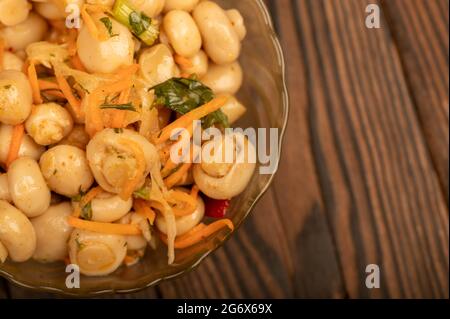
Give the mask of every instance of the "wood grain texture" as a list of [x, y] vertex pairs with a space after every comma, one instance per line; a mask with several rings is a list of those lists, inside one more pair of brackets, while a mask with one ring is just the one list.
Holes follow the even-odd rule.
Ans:
[[[308, 80], [305, 85], [298, 83], [298, 90], [308, 93], [308, 102], [310, 106], [309, 122], [311, 126], [312, 143], [328, 216], [336, 243], [349, 297], [448, 297], [448, 211], [421, 130], [402, 70], [397, 48], [385, 20], [381, 29], [367, 29], [364, 23], [366, 6], [377, 1], [350, 0], [342, 1], [307, 0], [294, 2], [299, 23], [299, 34]], [[368, 290], [365, 286], [365, 267], [372, 262], [381, 266], [381, 290]]]
[[293, 297], [292, 272], [291, 262], [287, 243], [281, 223], [276, 213], [277, 211], [272, 194], [270, 190], [261, 200], [250, 217], [246, 220], [244, 224], [226, 244], [203, 262], [198, 268], [182, 278], [159, 285], [163, 297], [168, 298], [288, 298]]
[[449, 2], [445, 0], [403, 0], [389, 1], [384, 0], [382, 5], [394, 38], [397, 44], [407, 83], [417, 110], [430, 151], [448, 202], [449, 190], [449, 61]]
[[8, 290], [6, 280], [2, 278], [0, 278], [0, 299], [7, 299], [9, 298], [8, 294]]
[[273, 185], [278, 212], [282, 218], [285, 231], [290, 247], [295, 269], [294, 281], [296, 292], [296, 297], [309, 298], [341, 298], [346, 296], [335, 248], [327, 220], [312, 151], [308, 117], [310, 106], [306, 95], [307, 81], [304, 57], [301, 47], [300, 39], [297, 35], [296, 13], [292, 1], [286, 0], [269, 1], [269, 6], [281, 41], [284, 48], [289, 48], [285, 53], [287, 67], [287, 79], [290, 90], [291, 109], [289, 117], [289, 123], [284, 141], [285, 145], [279, 170]]

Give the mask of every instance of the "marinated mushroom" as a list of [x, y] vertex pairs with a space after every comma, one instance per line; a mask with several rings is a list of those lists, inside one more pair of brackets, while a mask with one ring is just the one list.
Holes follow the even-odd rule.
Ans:
[[0, 262], [4, 262], [8, 256], [15, 262], [23, 262], [31, 258], [36, 248], [36, 237], [34, 229], [28, 218], [19, 210], [4, 200], [0, 200]]
[[[130, 197], [128, 200], [122, 200], [118, 195], [104, 192], [95, 197], [91, 202], [91, 210], [92, 214], [91, 221], [103, 222], [107, 223], [110, 222], [114, 222], [120, 219], [129, 213], [133, 205], [133, 201]], [[77, 202], [73, 202], [74, 207], [75, 206], [80, 204]]]
[[67, 242], [71, 234], [73, 229], [67, 222], [67, 218], [72, 212], [72, 207], [69, 202], [64, 202], [59, 204], [51, 206], [44, 214], [31, 220], [33, 226], [36, 234], [36, 249], [33, 256], [33, 259], [43, 262], [53, 262], [63, 260], [67, 255]]
[[0, 0], [0, 22], [7, 26], [13, 26], [18, 24], [26, 20], [31, 9], [31, 4], [26, 0]]
[[73, 197], [79, 194], [80, 190], [85, 191], [89, 189], [93, 183], [94, 179], [89, 167], [85, 152], [78, 147], [67, 145], [60, 145], [52, 148], [47, 151], [41, 156], [40, 163], [40, 168], [47, 183], [51, 190], [59, 194], [69, 197]]
[[174, 10], [167, 13], [164, 18], [163, 23], [164, 29], [171, 45], [177, 54], [184, 57], [192, 57], [199, 52], [202, 45], [202, 41], [199, 29], [192, 17], [188, 12], [180, 10]]
[[23, 60], [17, 55], [11, 52], [7, 51], [5, 53], [4, 51], [3, 62], [3, 70], [9, 70], [22, 71], [23, 67]]
[[[37, 145], [28, 135], [24, 135], [22, 139], [21, 144], [19, 150], [19, 157], [25, 157], [23, 156], [29, 157], [37, 161], [45, 150], [44, 146]], [[12, 137], [13, 127], [9, 125], [4, 125], [0, 124], [0, 163], [5, 163], [8, 155], [9, 150]]]
[[193, 16], [202, 36], [204, 49], [210, 58], [217, 64], [228, 64], [236, 61], [240, 54], [241, 48], [241, 44], [240, 39], [226, 13], [219, 5], [211, 1], [201, 1], [195, 8], [193, 12]]
[[140, 68], [139, 75], [143, 78], [145, 82], [148, 87], [152, 87], [158, 84], [162, 83], [176, 75], [176, 65], [173, 57], [169, 47], [163, 44], [159, 44], [144, 50], [141, 54], [139, 58], [139, 64]]
[[[202, 163], [194, 165], [193, 174], [195, 182], [201, 191], [210, 198], [221, 200], [230, 199], [240, 194], [246, 188], [252, 177], [256, 166], [256, 152], [254, 147], [242, 133], [234, 133], [231, 135], [226, 135], [221, 138], [219, 143], [212, 141], [205, 143], [202, 148]], [[232, 149], [232, 162], [227, 163], [225, 156], [227, 153], [226, 149]], [[222, 151], [218, 151], [221, 147]]]
[[20, 124], [27, 119], [31, 112], [32, 100], [31, 86], [26, 76], [22, 72], [14, 70], [5, 70], [0, 72], [0, 122], [5, 124], [12, 125]]
[[33, 112], [26, 121], [25, 126], [28, 133], [38, 145], [49, 145], [57, 143], [70, 133], [73, 127], [73, 120], [69, 112], [64, 108], [58, 104], [54, 103], [46, 103], [35, 106]]
[[201, 80], [203, 83], [212, 89], [214, 93], [219, 94], [229, 94], [233, 95], [237, 93], [241, 86], [243, 81], [243, 74], [241, 66], [238, 62], [234, 62], [230, 64], [221, 65], [211, 64], [206, 74]]
[[72, 232], [68, 243], [70, 262], [79, 266], [81, 273], [88, 276], [102, 276], [107, 275], [113, 272], [122, 264], [127, 252], [127, 244], [125, 236], [104, 234], [77, 229]]
[[[192, 214], [184, 216], [178, 217], [176, 219], [176, 230], [177, 228], [176, 235], [179, 236], [184, 235], [200, 223], [204, 217], [205, 211], [205, 206], [204, 202], [201, 197], [197, 197], [197, 206], [195, 210]], [[167, 235], [167, 227], [166, 222], [164, 217], [159, 214], [155, 221], [155, 224], [159, 231]]]
[[38, 164], [34, 159], [26, 157], [20, 157], [11, 164], [7, 172], [8, 180], [8, 184], [11, 196], [15, 206], [21, 210], [27, 217], [36, 217], [43, 214], [47, 210], [50, 205], [51, 195], [50, 191], [43, 177]]
[[123, 192], [132, 182], [132, 187], [131, 192], [141, 187], [144, 183], [146, 177], [154, 165], [160, 165], [159, 156], [154, 145], [142, 136], [134, 131], [127, 129], [118, 132], [113, 129], [106, 129], [92, 137], [87, 147], [87, 156], [91, 170], [98, 184], [105, 190], [112, 193], [117, 194]]
[[[79, 33], [77, 44], [78, 54], [85, 68], [90, 72], [95, 73], [112, 73], [122, 66], [130, 65], [133, 63], [134, 49], [134, 43], [132, 34], [127, 28], [115, 20], [110, 18], [104, 14], [94, 14], [92, 17], [94, 22], [104, 37], [99, 39], [93, 37], [86, 25], [83, 25]], [[108, 19], [109, 23], [105, 23], [110, 27], [110, 31], [100, 19]]]
[[8, 202], [12, 202], [12, 199], [10, 194], [9, 189], [7, 174], [0, 174], [0, 200], [4, 200]]
[[48, 26], [44, 18], [35, 13], [31, 12], [28, 16], [26, 20], [18, 24], [0, 29], [0, 35], [5, 39], [6, 47], [12, 49], [16, 51], [25, 49], [28, 45], [34, 42], [37, 42], [43, 39], [48, 29]]

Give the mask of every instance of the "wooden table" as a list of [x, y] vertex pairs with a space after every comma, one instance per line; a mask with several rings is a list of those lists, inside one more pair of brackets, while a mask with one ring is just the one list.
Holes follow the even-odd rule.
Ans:
[[[269, 0], [268, 3], [285, 50], [291, 99], [291, 111], [281, 166], [274, 184], [242, 228], [228, 243], [189, 275], [133, 295], [117, 296], [129, 298], [146, 298], [313, 297], [356, 298], [379, 297], [449, 297], [449, 171], [449, 72], [449, 0]], [[49, 297], [12, 286], [0, 280], [0, 297]], [[381, 7], [381, 29], [366, 29], [366, 7], [371, 2]], [[369, 290], [366, 286], [366, 267], [370, 264], [380, 265], [381, 288]]]

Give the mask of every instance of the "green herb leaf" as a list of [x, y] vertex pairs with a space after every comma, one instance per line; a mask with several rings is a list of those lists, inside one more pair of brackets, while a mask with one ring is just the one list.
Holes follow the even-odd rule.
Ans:
[[85, 244], [84, 244], [80, 242], [78, 237], [74, 239], [76, 240], [75, 241], [77, 245], [78, 251], [79, 251], [86, 247]]
[[[211, 89], [194, 78], [173, 78], [152, 88], [155, 92], [156, 99], [154, 103], [160, 105], [164, 106], [183, 115], [209, 102], [214, 98], [214, 94]], [[202, 125], [205, 129], [213, 125], [218, 124], [225, 128], [229, 126], [228, 117], [220, 110], [212, 113], [202, 119]]]
[[158, 39], [159, 33], [159, 28], [156, 21], [147, 16], [143, 13], [138, 11], [130, 5], [130, 3], [126, 0], [116, 0], [113, 9], [113, 15], [116, 20], [130, 29], [132, 33], [147, 45], [151, 45]]
[[111, 104], [105, 103], [100, 106], [101, 109], [112, 109], [125, 110], [130, 111], [137, 112], [136, 108], [131, 104], [133, 103], [123, 104]]
[[81, 198], [84, 197], [87, 193], [82, 190], [81, 186], [80, 186], [78, 195], [75, 196], [70, 199], [75, 202], [79, 202], [83, 199]]
[[117, 34], [113, 34], [112, 27], [112, 23], [109, 17], [104, 17], [99, 20], [105, 25], [105, 26], [111, 38], [112, 37], [119, 35]]
[[81, 211], [80, 215], [81, 219], [87, 220], [91, 220], [92, 218], [92, 205], [90, 201], [89, 203], [84, 206], [81, 210]]
[[150, 200], [150, 188], [146, 186], [144, 186], [133, 193], [133, 195], [135, 198], [142, 199], [148, 201]]
[[228, 118], [226, 114], [221, 111], [220, 109], [208, 115], [202, 119], [202, 127], [204, 128], [208, 128], [216, 124], [220, 125], [224, 128], [228, 128], [230, 127]]
[[198, 81], [193, 79], [179, 78], [174, 78], [152, 88], [155, 92], [156, 99], [155, 103], [158, 104], [163, 105], [168, 108], [181, 114], [185, 114], [202, 105], [211, 101], [214, 97], [212, 90]]

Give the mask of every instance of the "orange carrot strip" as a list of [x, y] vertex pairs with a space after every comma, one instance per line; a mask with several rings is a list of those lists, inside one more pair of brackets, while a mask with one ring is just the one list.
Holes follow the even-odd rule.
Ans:
[[71, 88], [68, 83], [64, 76], [60, 74], [56, 74], [56, 79], [58, 83], [60, 89], [77, 115], [77, 116], [81, 116], [82, 111], [81, 108], [81, 102], [74, 95]]
[[7, 158], [5, 163], [6, 167], [9, 167], [11, 163], [17, 159], [19, 155], [19, 153], [23, 138], [25, 130], [24, 126], [23, 124], [19, 124], [14, 126], [12, 133], [12, 135], [8, 153]]
[[103, 189], [100, 187], [94, 187], [96, 188], [92, 188], [87, 194], [83, 196], [79, 204], [75, 209], [73, 213], [74, 218], [75, 217], [79, 217], [81, 212], [81, 209], [90, 202], [97, 196], [102, 193], [103, 193]]
[[68, 216], [68, 224], [75, 228], [99, 233], [121, 235], [140, 235], [141, 231], [137, 225], [129, 224], [124, 224], [104, 223], [98, 222], [88, 221], [73, 217], [74, 216]]
[[185, 57], [179, 55], [175, 55], [174, 58], [175, 62], [183, 68], [192, 68], [193, 66], [193, 64], [191, 60]]
[[199, 192], [199, 189], [197, 185], [195, 183], [192, 187], [191, 192], [191, 196], [196, 200], [197, 200]]
[[144, 200], [136, 199], [134, 202], [134, 208], [136, 212], [137, 213], [148, 220], [149, 221], [151, 225], [153, 225], [155, 220], [156, 216], [155, 212], [152, 210]]
[[64, 94], [60, 91], [59, 90], [55, 90], [49, 89], [51, 90], [46, 90], [45, 93], [52, 96], [59, 98], [65, 99], [66, 98]]
[[155, 141], [158, 145], [168, 140], [172, 134], [172, 131], [176, 129], [189, 127], [187, 125], [192, 125], [192, 121], [199, 120], [205, 116], [221, 108], [228, 101], [228, 97], [224, 96], [220, 96], [200, 107], [195, 109], [188, 113], [184, 115], [169, 125], [164, 128], [161, 132], [159, 137]]
[[52, 89], [59, 90], [59, 85], [57, 83], [50, 81], [39, 79], [38, 82], [40, 91], [41, 90], [47, 90]]
[[[176, 239], [174, 246], [177, 249], [182, 249], [187, 248], [196, 244], [222, 229], [222, 228], [227, 227], [232, 231], [234, 230], [234, 226], [231, 220], [227, 219], [223, 219], [215, 222], [203, 228], [202, 227], [186, 236], [184, 235]], [[163, 242], [167, 243], [167, 236], [161, 234], [161, 238]]]
[[67, 49], [70, 57], [74, 57], [77, 53], [77, 46], [76, 42], [78, 34], [78, 32], [75, 28], [71, 28], [70, 30], [69, 28], [68, 41], [68, 45]]
[[139, 181], [143, 176], [145, 172], [146, 167], [146, 163], [143, 151], [139, 145], [133, 141], [124, 139], [119, 142], [123, 145], [131, 149], [134, 154], [137, 164], [135, 175], [132, 179], [127, 181], [123, 187], [121, 193], [119, 194], [120, 198], [124, 200], [128, 200], [132, 195], [138, 185]]
[[184, 174], [188, 172], [192, 165], [192, 163], [184, 163], [177, 171], [165, 179], [164, 182], [167, 188], [171, 188], [174, 186], [183, 178]]
[[80, 71], [87, 72], [87, 71], [80, 59], [78, 54], [76, 54], [70, 58], [70, 62], [71, 62], [74, 68]]
[[0, 38], [0, 71], [3, 70], [4, 62], [5, 45], [5, 42], [3, 38]]
[[[114, 128], [123, 128], [125, 123], [126, 111], [122, 110], [114, 110], [111, 127]], [[121, 92], [118, 100], [118, 104], [124, 104], [128, 102], [130, 94], [131, 94], [131, 84], [130, 87], [127, 89]]]
[[41, 104], [44, 102], [40, 93], [38, 79], [34, 61], [30, 61], [29, 63], [28, 70], [28, 76], [32, 90], [34, 103], [37, 104]]

